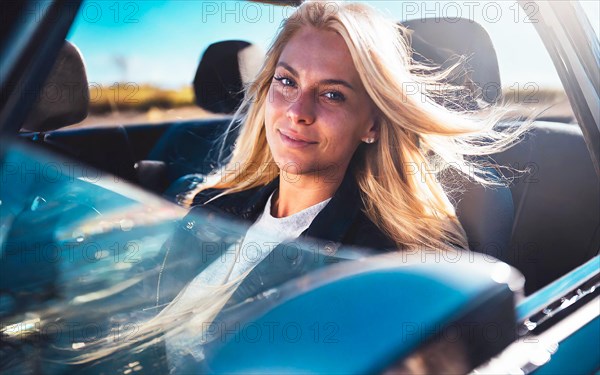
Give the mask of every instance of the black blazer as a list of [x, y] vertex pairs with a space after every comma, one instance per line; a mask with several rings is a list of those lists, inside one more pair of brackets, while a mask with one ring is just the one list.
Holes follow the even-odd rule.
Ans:
[[[396, 244], [371, 222], [362, 210], [363, 206], [359, 191], [352, 173], [348, 172], [338, 189], [330, 201], [319, 213], [308, 228], [301, 234], [300, 238], [312, 238], [318, 241], [317, 251], [296, 251], [290, 257], [289, 242], [285, 242], [275, 247], [271, 254], [254, 268], [238, 288], [230, 302], [235, 303], [269, 289], [289, 279], [299, 276], [324, 265], [354, 257], [357, 254], [339, 249], [340, 245], [369, 249], [360, 253], [369, 255], [397, 249]], [[193, 207], [178, 226], [174, 235], [165, 245], [164, 256], [153, 263], [161, 270], [156, 286], [156, 301], [159, 305], [168, 303], [181, 288], [221, 254], [214, 252], [206, 252], [202, 242], [204, 237], [200, 218], [205, 218], [208, 211], [227, 216], [235, 220], [254, 222], [262, 212], [269, 197], [278, 185], [280, 179], [277, 178], [265, 186], [223, 196], [208, 203], [206, 202], [220, 193], [218, 189], [207, 189], [194, 196]], [[183, 190], [190, 187], [180, 183], [178, 189]], [[188, 183], [195, 178], [187, 177]], [[189, 252], [204, 252], [200, 254], [193, 254]]]
[[[330, 201], [315, 218], [309, 227], [301, 234], [302, 238], [314, 238], [333, 243], [337, 245], [342, 244], [381, 250], [387, 250], [396, 248], [396, 244], [371, 222], [363, 211], [363, 206], [358, 187], [351, 172], [348, 172], [338, 189]], [[254, 222], [263, 211], [269, 197], [278, 186], [279, 182], [279, 176], [265, 186], [223, 196], [216, 199], [207, 204], [206, 202], [220, 193], [219, 189], [207, 189], [197, 194], [193, 201], [192, 216], [195, 211], [208, 208], [213, 211], [218, 211], [235, 218]]]

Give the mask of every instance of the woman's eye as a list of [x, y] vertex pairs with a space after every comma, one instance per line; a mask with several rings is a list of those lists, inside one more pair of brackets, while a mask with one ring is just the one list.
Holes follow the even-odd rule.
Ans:
[[324, 95], [326, 98], [332, 101], [341, 102], [345, 100], [345, 96], [341, 93], [336, 91], [329, 91], [331, 92], [326, 92]]
[[292, 80], [286, 77], [280, 76], [274, 76], [274, 79], [284, 85], [284, 86], [295, 87], [295, 82]]

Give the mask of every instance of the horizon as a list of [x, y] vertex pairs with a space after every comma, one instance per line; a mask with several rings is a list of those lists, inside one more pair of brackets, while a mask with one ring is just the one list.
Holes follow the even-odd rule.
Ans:
[[[293, 11], [293, 7], [284, 7], [237, 0], [233, 1], [179, 0], [156, 0], [139, 2], [128, 1], [110, 2], [85, 1], [67, 38], [80, 49], [86, 63], [89, 81], [102, 85], [131, 82], [141, 85], [147, 84], [164, 89], [180, 89], [191, 85], [203, 52], [213, 42], [230, 39], [244, 39], [266, 50], [282, 20]], [[480, 23], [488, 32], [495, 47], [498, 58], [503, 87], [520, 89], [527, 84], [532, 82], [544, 88], [563, 88], [546, 50], [536, 33], [532, 32], [533, 24], [525, 16], [523, 11], [514, 7], [514, 3], [504, 2], [473, 2], [439, 1], [427, 3], [400, 1], [366, 1], [396, 19], [398, 14], [404, 14], [409, 19], [435, 16], [451, 20], [459, 16]], [[600, 5], [598, 1], [579, 1], [587, 14], [599, 15], [596, 20], [590, 19], [595, 31], [599, 35]], [[536, 61], [514, 58], [521, 55], [537, 57]], [[210, 36], [204, 30], [211, 30]], [[232, 22], [239, 26], [231, 27]]]

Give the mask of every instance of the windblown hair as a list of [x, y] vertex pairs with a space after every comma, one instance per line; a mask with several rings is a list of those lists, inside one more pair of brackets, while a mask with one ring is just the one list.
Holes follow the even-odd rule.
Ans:
[[186, 193], [185, 204], [191, 205], [194, 195], [207, 188], [224, 189], [219, 196], [266, 185], [279, 173], [267, 143], [265, 125], [265, 104], [278, 60], [289, 40], [303, 27], [334, 31], [343, 37], [366, 91], [377, 109], [377, 121], [380, 136], [376, 144], [360, 146], [352, 163], [367, 217], [402, 248], [421, 247], [445, 248], [449, 243], [468, 248], [466, 236], [443, 186], [443, 177], [458, 175], [444, 171], [452, 169], [482, 184], [497, 184], [498, 179], [479, 163], [475, 162], [474, 156], [493, 154], [508, 148], [518, 139], [522, 129], [508, 133], [494, 130], [496, 124], [507, 112], [499, 108], [493, 110], [484, 118], [476, 117], [473, 110], [449, 110], [443, 104], [450, 103], [457, 107], [456, 98], [464, 87], [452, 86], [446, 83], [461, 65], [461, 60], [448, 69], [442, 70], [416, 63], [413, 59], [408, 30], [388, 19], [366, 4], [327, 2], [304, 2], [292, 16], [285, 21], [268, 52], [261, 70], [253, 83], [247, 86], [244, 99], [229, 127], [230, 132], [236, 125], [241, 127], [232, 155], [224, 167], [213, 172], [204, 183]]

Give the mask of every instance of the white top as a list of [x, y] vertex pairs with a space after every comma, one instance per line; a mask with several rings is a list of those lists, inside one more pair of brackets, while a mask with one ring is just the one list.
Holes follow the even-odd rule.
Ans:
[[[327, 205], [331, 198], [316, 204], [287, 217], [278, 218], [271, 216], [271, 201], [273, 194], [270, 195], [263, 211], [258, 218], [249, 228], [241, 244], [237, 244], [212, 263], [191, 282], [194, 284], [207, 285], [219, 285], [237, 278], [245, 272], [250, 270], [267, 257], [270, 252], [280, 243], [297, 238], [307, 229], [320, 211]], [[228, 274], [232, 266], [231, 275]]]
[[[331, 198], [323, 201], [287, 217], [278, 218], [271, 216], [271, 200], [274, 192], [269, 198], [262, 213], [258, 218], [249, 228], [242, 242], [232, 246], [223, 254], [209, 265], [191, 281], [183, 291], [173, 311], [177, 311], [177, 307], [189, 306], [197, 296], [202, 295], [201, 291], [208, 285], [221, 285], [236, 278], [250, 270], [267, 257], [270, 252], [280, 243], [298, 238], [302, 232], [306, 230], [321, 210], [327, 205]], [[201, 347], [197, 347], [200, 340], [193, 333], [175, 336], [166, 340], [167, 354], [170, 367], [177, 366], [182, 354], [189, 353], [193, 355], [198, 359], [202, 358]]]

